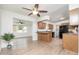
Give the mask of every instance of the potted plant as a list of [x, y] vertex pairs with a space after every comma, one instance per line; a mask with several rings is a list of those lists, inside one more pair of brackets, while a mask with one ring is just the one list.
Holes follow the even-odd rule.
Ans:
[[7, 48], [12, 48], [12, 44], [11, 46], [10, 42], [13, 38], [14, 39], [15, 36], [12, 34], [10, 33], [6, 33], [2, 36], [1, 36], [3, 40], [4, 40], [8, 43]]

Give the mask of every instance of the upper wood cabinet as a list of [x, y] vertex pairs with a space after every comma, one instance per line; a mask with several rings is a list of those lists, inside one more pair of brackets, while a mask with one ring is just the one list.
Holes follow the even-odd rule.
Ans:
[[52, 24], [48, 24], [48, 28], [51, 29], [53, 29], [53, 25]]
[[[46, 29], [46, 23], [45, 23], [41, 21], [37, 23], [38, 25], [38, 29]], [[48, 24], [48, 31], [49, 29], [52, 30], [53, 29], [53, 25], [52, 24]]]
[[75, 8], [75, 9], [70, 10], [70, 22], [69, 20], [70, 24], [71, 25], [79, 25], [79, 8]]
[[38, 25], [38, 29], [45, 29], [46, 27], [46, 23], [45, 23], [41, 21], [37, 23]]

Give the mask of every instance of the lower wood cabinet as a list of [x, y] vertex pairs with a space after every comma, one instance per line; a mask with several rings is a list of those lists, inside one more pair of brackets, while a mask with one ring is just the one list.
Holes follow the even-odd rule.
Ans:
[[52, 32], [48, 32], [50, 31], [46, 32], [38, 32], [38, 40], [48, 42], [52, 41]]
[[74, 33], [70, 34], [66, 33], [68, 34], [63, 34], [63, 48], [66, 49], [70, 50], [71, 51], [78, 52], [78, 35], [76, 34], [72, 34]]

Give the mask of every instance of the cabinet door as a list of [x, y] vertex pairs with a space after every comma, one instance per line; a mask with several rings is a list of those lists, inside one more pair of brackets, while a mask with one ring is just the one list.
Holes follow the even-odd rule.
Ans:
[[62, 35], [64, 36], [63, 39], [63, 47], [66, 49], [76, 52], [78, 51], [78, 37], [75, 35]]
[[77, 35], [73, 35], [75, 36], [71, 37], [71, 42], [72, 46], [71, 47], [72, 51], [78, 52], [78, 36]]
[[51, 24], [48, 25], [49, 29], [53, 29], [53, 25]]
[[40, 22], [38, 22], [38, 29], [45, 29], [46, 27], [46, 23]]

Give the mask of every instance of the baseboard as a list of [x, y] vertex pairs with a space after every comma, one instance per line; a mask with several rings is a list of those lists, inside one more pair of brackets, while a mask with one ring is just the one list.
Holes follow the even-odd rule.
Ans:
[[25, 36], [21, 37], [15, 37], [15, 39], [24, 38], [32, 38], [32, 36]]

